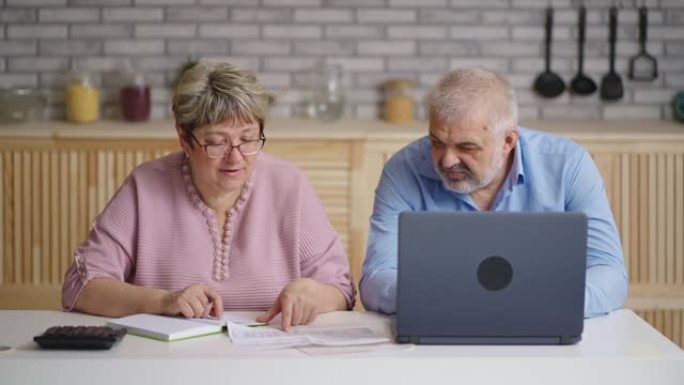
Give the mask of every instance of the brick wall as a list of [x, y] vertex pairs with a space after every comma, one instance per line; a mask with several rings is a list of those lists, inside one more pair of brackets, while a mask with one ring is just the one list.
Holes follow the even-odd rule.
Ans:
[[[50, 90], [50, 117], [58, 118], [64, 115], [64, 87], [69, 69], [77, 66], [90, 71], [101, 90], [105, 117], [117, 116], [117, 70], [128, 57], [138, 69], [142, 69], [153, 88], [154, 117], [169, 116], [170, 86], [180, 65], [190, 56], [201, 59], [229, 61], [257, 72], [262, 83], [278, 98], [271, 114], [278, 116], [296, 116], [309, 73], [318, 63], [343, 65], [347, 90], [345, 116], [371, 119], [378, 116], [382, 94], [379, 87], [387, 78], [404, 77], [415, 79], [415, 97], [419, 102], [440, 75], [451, 68], [478, 65], [504, 72], [518, 90], [523, 119], [671, 119], [671, 101], [676, 91], [684, 89], [684, 0], [647, 0], [650, 24], [648, 50], [659, 59], [660, 77], [652, 82], [632, 82], [626, 79], [628, 58], [637, 52], [637, 13], [632, 0], [620, 0], [617, 67], [625, 82], [625, 99], [607, 104], [596, 96], [576, 97], [566, 93], [551, 101], [537, 97], [530, 87], [543, 66], [543, 30], [544, 8], [549, 2], [556, 7], [552, 69], [569, 82], [576, 70], [577, 0], [137, 0], [0, 0], [0, 86], [22, 85], [37, 86]], [[598, 83], [607, 70], [607, 9], [612, 0], [586, 0], [588, 19], [585, 71]], [[421, 103], [417, 103], [417, 117], [425, 117]]]

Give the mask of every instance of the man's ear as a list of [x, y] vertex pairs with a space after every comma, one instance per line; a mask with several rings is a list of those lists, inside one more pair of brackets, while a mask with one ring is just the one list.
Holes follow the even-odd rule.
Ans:
[[506, 135], [505, 135], [503, 143], [505, 152], [508, 153], [513, 150], [513, 149], [516, 145], [518, 140], [519, 134], [517, 129], [512, 129], [508, 131], [507, 131]]

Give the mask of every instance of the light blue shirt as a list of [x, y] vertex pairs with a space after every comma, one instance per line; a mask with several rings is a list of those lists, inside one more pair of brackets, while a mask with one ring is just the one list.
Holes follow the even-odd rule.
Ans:
[[[603, 314], [622, 306], [626, 299], [628, 283], [620, 240], [605, 191], [602, 177], [588, 152], [578, 144], [556, 135], [520, 128], [519, 140], [515, 148], [512, 166], [492, 205], [491, 211], [569, 212], [584, 212], [588, 218], [588, 243], [585, 300], [585, 317], [591, 317]], [[430, 138], [426, 136], [403, 148], [386, 163], [376, 191], [367, 249], [360, 286], [361, 299], [366, 309], [392, 314], [396, 312], [398, 214], [404, 211], [479, 211], [478, 207], [469, 195], [447, 190], [435, 169], [431, 156]]]

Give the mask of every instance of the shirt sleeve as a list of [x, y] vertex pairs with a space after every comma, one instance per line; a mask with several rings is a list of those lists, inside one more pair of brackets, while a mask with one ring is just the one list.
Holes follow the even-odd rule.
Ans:
[[132, 273], [135, 240], [137, 235], [137, 203], [133, 181], [129, 177], [115, 194], [102, 212], [92, 223], [92, 228], [86, 241], [79, 246], [74, 253], [74, 259], [71, 265], [66, 271], [62, 290], [62, 304], [65, 310], [72, 310], [81, 292], [88, 282], [95, 278], [105, 277], [126, 282]]
[[588, 222], [587, 264], [585, 298], [585, 317], [595, 317], [619, 308], [623, 305], [627, 297], [628, 281], [620, 239], [605, 191], [603, 180], [590, 155], [583, 150], [576, 169], [568, 174], [568, 179], [566, 201], [566, 211], [582, 212], [586, 214]]
[[302, 196], [300, 212], [299, 235], [299, 250], [301, 258], [300, 266], [302, 277], [311, 278], [319, 282], [333, 286], [339, 289], [345, 297], [349, 310], [353, 307], [355, 299], [355, 290], [352, 282], [348, 258], [337, 233], [330, 223], [323, 206], [309, 182], [304, 177], [301, 182]]
[[366, 257], [364, 261], [362, 277], [360, 283], [360, 292], [362, 303], [367, 310], [377, 311], [388, 314], [396, 313], [396, 305], [397, 280], [398, 272], [397, 267], [398, 217], [401, 212], [412, 210], [402, 197], [389, 171], [391, 164], [387, 163], [384, 169], [375, 192], [373, 211], [370, 221], [370, 227]]

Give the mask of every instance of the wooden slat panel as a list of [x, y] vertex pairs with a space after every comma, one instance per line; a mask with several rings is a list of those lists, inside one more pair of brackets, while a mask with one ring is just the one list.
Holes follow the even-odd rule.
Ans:
[[4, 271], [6, 255], [5, 244], [6, 244], [5, 223], [5, 207], [10, 207], [6, 205], [5, 198], [6, 185], [5, 176], [6, 175], [5, 168], [4, 157], [2, 153], [0, 153], [0, 286], [4, 283], [5, 278], [4, 275]]
[[675, 173], [675, 190], [675, 206], [672, 208], [675, 213], [675, 224], [674, 228], [675, 240], [675, 262], [674, 267], [676, 284], [684, 284], [684, 236], [681, 235], [684, 234], [684, 154], [678, 154], [676, 158]]
[[40, 152], [31, 152], [31, 177], [29, 189], [30, 192], [31, 206], [31, 273], [30, 282], [35, 283], [33, 284], [42, 282], [42, 249], [41, 245], [42, 239], [42, 228], [41, 224], [42, 220], [42, 205], [41, 194], [43, 187], [41, 181], [41, 163]]
[[15, 177], [13, 182], [14, 192], [14, 203], [15, 207], [14, 218], [14, 243], [13, 268], [13, 274], [10, 281], [12, 283], [22, 283], [22, 266], [23, 244], [22, 235], [23, 208], [24, 204], [22, 198], [23, 195], [21, 179], [22, 171], [22, 161], [20, 152], [13, 152], [14, 168], [14, 175]]
[[674, 173], [674, 166], [675, 154], [667, 154], [664, 173], [665, 191], [665, 197], [663, 205], [663, 215], [665, 216], [664, 225], [664, 242], [665, 262], [663, 268], [663, 282], [671, 284], [675, 284], [674, 279], [674, 248], [676, 235], [674, 225], [674, 211], [675, 205], [674, 194], [675, 196], [674, 185], [675, 180]]
[[51, 247], [50, 238], [51, 221], [50, 214], [50, 198], [54, 193], [50, 182], [50, 153], [47, 151], [40, 151], [40, 176], [41, 226], [41, 251], [42, 255], [41, 262], [41, 275], [40, 282], [45, 283], [58, 283], [51, 279], [51, 268], [50, 261], [56, 257], [50, 254]]
[[60, 198], [59, 201], [60, 207], [58, 221], [60, 227], [59, 246], [59, 257], [60, 262], [59, 267], [59, 271], [63, 273], [70, 264], [72, 259], [68, 241], [69, 239], [69, 198], [68, 159], [69, 155], [68, 152], [59, 151], [59, 194]]
[[60, 162], [59, 161], [60, 157], [57, 151], [50, 151], [50, 211], [50, 251], [50, 269], [51, 283], [61, 282], [62, 278], [61, 274], [60, 223], [60, 195], [61, 193], [59, 179]]

